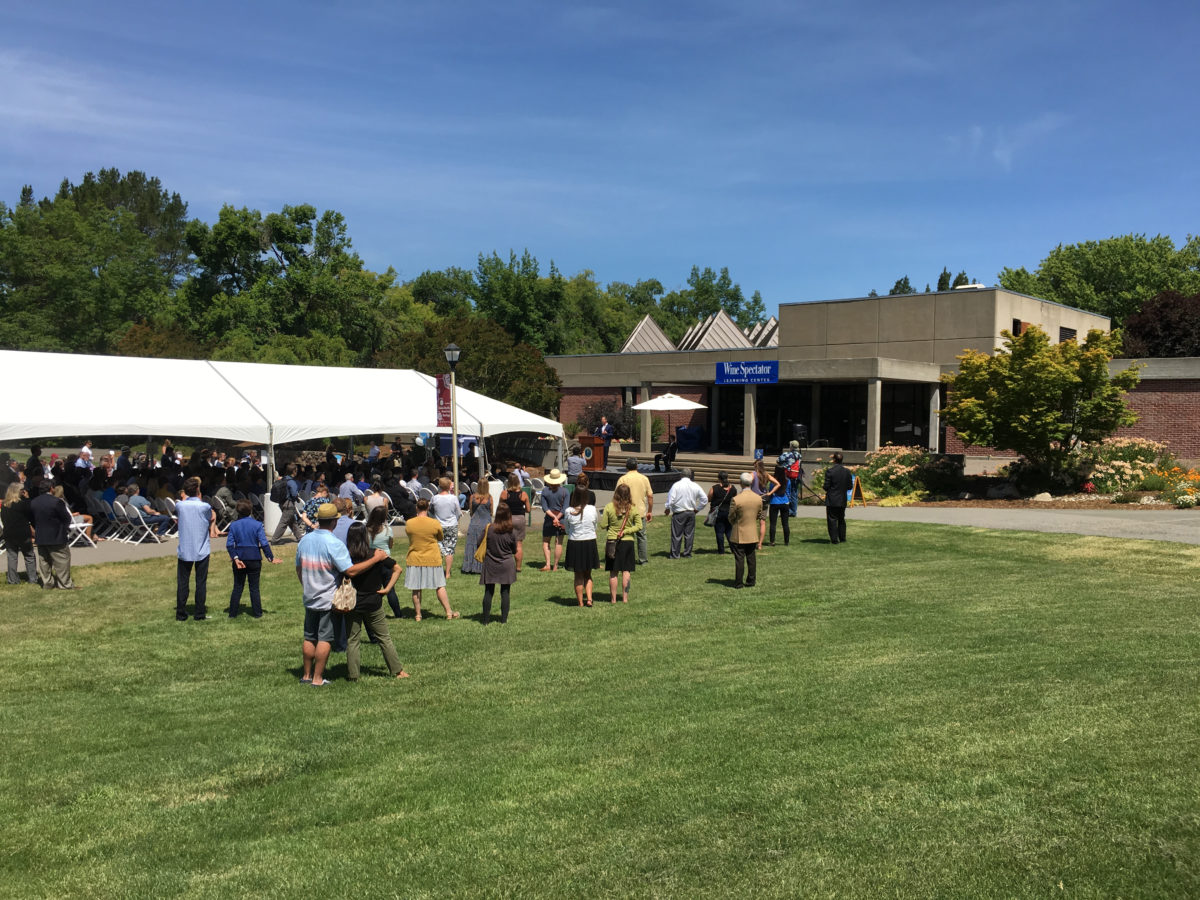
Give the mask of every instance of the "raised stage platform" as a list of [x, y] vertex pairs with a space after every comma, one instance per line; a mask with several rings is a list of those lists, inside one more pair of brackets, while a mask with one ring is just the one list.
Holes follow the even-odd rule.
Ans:
[[[672, 485], [683, 477], [679, 470], [655, 473], [652, 465], [641, 464], [638, 469], [649, 478], [653, 492], [657, 495], [665, 495]], [[611, 466], [606, 470], [587, 470], [591, 488], [598, 491], [611, 491], [615, 489], [617, 481], [627, 471], [624, 466], [618, 467]]]

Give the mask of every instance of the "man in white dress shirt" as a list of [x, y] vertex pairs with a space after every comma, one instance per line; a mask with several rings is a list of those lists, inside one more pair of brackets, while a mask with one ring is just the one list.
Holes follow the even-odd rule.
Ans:
[[675, 559], [691, 557], [693, 549], [696, 514], [706, 506], [708, 501], [707, 494], [693, 481], [694, 473], [691, 468], [683, 468], [683, 477], [672, 486], [668, 494], [666, 512], [671, 518], [671, 535], [670, 558]]

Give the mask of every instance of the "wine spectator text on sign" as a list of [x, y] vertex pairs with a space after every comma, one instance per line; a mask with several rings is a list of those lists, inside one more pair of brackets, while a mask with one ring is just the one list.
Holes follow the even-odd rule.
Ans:
[[446, 374], [436, 375], [437, 393], [437, 427], [451, 427], [451, 374]]
[[716, 364], [715, 384], [720, 385], [751, 384], [774, 384], [779, 382], [779, 362], [775, 360], [764, 361], [722, 362]]

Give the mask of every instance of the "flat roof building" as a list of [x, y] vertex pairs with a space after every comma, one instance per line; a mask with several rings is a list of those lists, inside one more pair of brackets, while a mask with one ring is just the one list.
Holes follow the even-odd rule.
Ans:
[[[888, 443], [919, 445], [934, 451], [943, 450], [938, 410], [942, 407], [941, 375], [957, 368], [957, 357], [968, 349], [991, 352], [1003, 343], [1002, 330], [1017, 333], [1036, 324], [1055, 341], [1082, 339], [1092, 329], [1109, 331], [1109, 318], [996, 287], [972, 286], [943, 292], [782, 304], [777, 319], [743, 332], [722, 312], [693, 327], [676, 349], [653, 323], [640, 322], [621, 353], [546, 357], [564, 383], [560, 421], [573, 422], [588, 404], [606, 399], [626, 408], [669, 390], [706, 405], [708, 409], [674, 416], [673, 423], [704, 427], [706, 450], [752, 455], [756, 448], [775, 451], [800, 434], [812, 445], [868, 452]], [[650, 413], [642, 413], [642, 452], [649, 452]]]

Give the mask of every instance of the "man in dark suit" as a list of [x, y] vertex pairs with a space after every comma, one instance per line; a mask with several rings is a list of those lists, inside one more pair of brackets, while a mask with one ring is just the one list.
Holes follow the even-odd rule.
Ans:
[[832, 456], [833, 465], [826, 470], [824, 482], [825, 496], [825, 503], [827, 510], [827, 528], [831, 544], [837, 544], [846, 542], [845, 514], [848, 492], [853, 488], [853, 475], [842, 465], [843, 455], [836, 451]]
[[42, 482], [39, 495], [31, 502], [30, 510], [34, 526], [34, 537], [39, 554], [39, 567], [43, 588], [48, 589], [55, 588], [73, 590], [78, 589], [71, 579], [70, 565], [69, 530], [72, 523], [72, 517], [64, 501], [52, 495], [53, 484], [47, 479]]
[[601, 416], [601, 423], [593, 434], [602, 438], [603, 442], [603, 466], [607, 468], [610, 446], [615, 436], [615, 430], [613, 425], [609, 423], [606, 416]]

